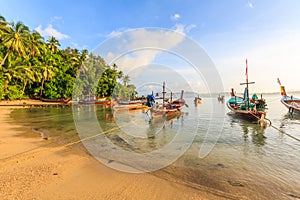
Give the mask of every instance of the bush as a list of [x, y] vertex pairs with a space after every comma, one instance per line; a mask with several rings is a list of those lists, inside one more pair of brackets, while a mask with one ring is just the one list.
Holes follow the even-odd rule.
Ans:
[[23, 97], [22, 92], [22, 88], [18, 88], [18, 86], [16, 85], [10, 85], [12, 86], [8, 86], [7, 90], [5, 91], [4, 98], [7, 99], [11, 100], [20, 99]]

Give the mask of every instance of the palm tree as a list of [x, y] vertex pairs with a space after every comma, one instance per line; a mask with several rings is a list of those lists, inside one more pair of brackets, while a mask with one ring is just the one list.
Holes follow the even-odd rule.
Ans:
[[7, 67], [3, 68], [3, 75], [5, 78], [4, 86], [3, 91], [7, 91], [6, 90], [8, 87], [11, 80], [20, 81], [23, 83], [23, 87], [22, 92], [24, 93], [25, 88], [28, 82], [31, 82], [36, 80], [34, 74], [35, 76], [33, 69], [32, 71], [32, 67], [28, 65], [24, 65], [23, 66], [24, 62], [23, 58], [19, 57], [15, 57], [12, 59], [13, 60], [9, 62]]
[[1, 34], [1, 39], [3, 44], [7, 49], [6, 55], [5, 56], [2, 60], [0, 66], [0, 70], [1, 68], [5, 62], [10, 53], [17, 52], [19, 56], [26, 54], [26, 52], [28, 44], [29, 33], [29, 28], [22, 23], [20, 22], [15, 23], [11, 23], [11, 26], [5, 31]]
[[0, 16], [0, 32], [2, 29], [6, 29], [8, 24], [9, 24], [6, 20], [1, 14]]
[[42, 81], [40, 91], [40, 97], [42, 97], [43, 93], [44, 85], [45, 81], [50, 79], [54, 76], [55, 72], [54, 74], [54, 70], [53, 66], [49, 65], [49, 66], [47, 65], [45, 66], [43, 66], [39, 69], [41, 69]]
[[7, 31], [8, 27], [8, 25], [7, 27], [8, 23], [5, 18], [1, 15], [0, 16], [0, 33], [1, 35], [4, 30], [4, 32]]
[[27, 85], [27, 83], [31, 83], [35, 81], [36, 81], [35, 73], [31, 66], [23, 65], [25, 66], [17, 66], [16, 69], [14, 77], [21, 81], [23, 83], [22, 94], [23, 96], [26, 87]]
[[34, 31], [30, 34], [29, 39], [29, 44], [30, 52], [30, 56], [34, 57], [36, 55], [41, 55], [41, 51], [44, 51], [45, 49], [43, 37], [36, 31]]
[[124, 86], [127, 86], [127, 83], [131, 82], [130, 81], [129, 75], [126, 75], [122, 78]]
[[[2, 37], [3, 33], [8, 32], [9, 30], [8, 23], [2, 15], [0, 15], [0, 45], [1, 43], [0, 50], [0, 59], [3, 60], [3, 57], [5, 53], [5, 48], [2, 44]], [[0, 68], [1, 70], [1, 65]]]
[[46, 41], [48, 42], [48, 46], [51, 52], [52, 53], [53, 53], [57, 52], [58, 48], [60, 45], [59, 41], [53, 36], [52, 36]]
[[1, 23], [6, 21], [4, 17], [1, 15], [0, 16], [0, 21]]

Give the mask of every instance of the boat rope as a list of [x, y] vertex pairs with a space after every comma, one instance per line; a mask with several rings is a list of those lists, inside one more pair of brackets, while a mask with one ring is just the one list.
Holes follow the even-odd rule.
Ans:
[[271, 127], [286, 135], [291, 138], [299, 142], [300, 142], [300, 139], [295, 137], [288, 133], [287, 133], [281, 129], [274, 126], [275, 125], [270, 125]]
[[[292, 135], [277, 127], [273, 125], [272, 124], [271, 120], [270, 120], [266, 118], [263, 118], [268, 121], [269, 121], [270, 125], [269, 126], [277, 130], [281, 133], [284, 134], [289, 137], [299, 142], [300, 142], [300, 139], [295, 137]], [[258, 121], [261, 120], [260, 118], [255, 115], [251, 113], [249, 113], [258, 119]]]

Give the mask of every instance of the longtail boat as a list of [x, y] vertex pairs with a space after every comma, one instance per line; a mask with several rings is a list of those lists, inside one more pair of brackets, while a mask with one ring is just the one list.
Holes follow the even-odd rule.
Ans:
[[222, 97], [219, 93], [218, 100], [218, 101], [224, 103], [225, 96], [223, 94]]
[[142, 109], [146, 109], [147, 107], [144, 102], [144, 101], [139, 100], [137, 101], [121, 101], [117, 98], [114, 98], [115, 100], [113, 104], [112, 103], [112, 108], [115, 110], [133, 110]]
[[202, 102], [202, 100], [199, 96], [198, 94], [198, 96], [194, 98], [194, 103], [195, 105], [203, 103]]
[[249, 96], [249, 84], [253, 84], [256, 82], [249, 82], [248, 79], [248, 67], [247, 58], [246, 60], [246, 82], [244, 83], [239, 84], [242, 85], [246, 85], [246, 88], [245, 88], [243, 97], [237, 97], [235, 93], [233, 87], [231, 90], [231, 97], [227, 102], [227, 107], [236, 115], [245, 119], [254, 120], [259, 120], [264, 121], [266, 114], [266, 105], [265, 100], [261, 97], [259, 100], [257, 95], [255, 93], [250, 100]]
[[115, 104], [111, 107], [115, 110], [133, 110], [144, 109], [149, 108], [141, 102], [140, 103], [124, 104]]
[[162, 102], [162, 104], [160, 105], [155, 105], [154, 102], [154, 96], [152, 95], [148, 95], [147, 101], [147, 105], [151, 108], [146, 112], [150, 111], [150, 116], [151, 114], [150, 120], [152, 120], [154, 118], [164, 118], [167, 120], [168, 120], [180, 115], [181, 113], [181, 109], [185, 104], [186, 106], [185, 101], [183, 98], [183, 91], [181, 92], [181, 96], [179, 99], [172, 101], [172, 92], [171, 94], [169, 103], [165, 103], [165, 93], [166, 95], [165, 86], [165, 82], [163, 82]]
[[180, 110], [181, 109], [183, 108], [181, 107], [187, 106], [187, 105], [184, 98], [183, 97], [184, 89], [183, 91], [182, 89], [180, 98], [173, 101], [172, 98], [172, 91], [171, 93], [169, 103], [169, 107], [175, 108]]
[[78, 104], [84, 104], [91, 105], [89, 104], [103, 105], [108, 106], [112, 103], [111, 102], [110, 100], [106, 100], [100, 99], [102, 100], [86, 100], [78, 101]]
[[52, 99], [40, 98], [41, 101], [51, 103], [66, 103], [70, 102], [71, 98], [65, 99], [64, 98], [60, 99]]
[[279, 79], [277, 79], [280, 86], [280, 90], [282, 98], [280, 99], [282, 100], [280, 100], [283, 105], [288, 108], [289, 113], [291, 113], [291, 114], [295, 112], [296, 113], [300, 114], [300, 99], [292, 96], [293, 95], [289, 96], [287, 95], [285, 89], [285, 87], [281, 85], [281, 83]]

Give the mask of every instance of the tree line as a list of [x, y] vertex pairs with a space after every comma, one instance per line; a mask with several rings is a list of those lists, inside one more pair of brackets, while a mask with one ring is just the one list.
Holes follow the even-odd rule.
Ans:
[[130, 80], [129, 76], [124, 74], [115, 64], [111, 66], [105, 63], [104, 59], [100, 56], [90, 53], [86, 50], [80, 50], [68, 47], [61, 50], [59, 41], [54, 37], [49, 37], [46, 41], [36, 30], [30, 30], [26, 25], [21, 22], [7, 22], [4, 17], [0, 14], [0, 100], [5, 99], [41, 98], [54, 99], [65, 99], [73, 97], [84, 98], [88, 96], [105, 97], [117, 96], [125, 99], [134, 98], [137, 94], [135, 85], [129, 84]]

